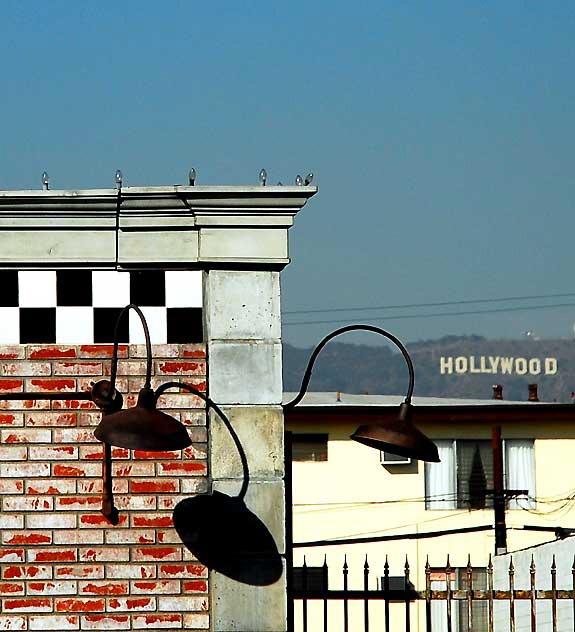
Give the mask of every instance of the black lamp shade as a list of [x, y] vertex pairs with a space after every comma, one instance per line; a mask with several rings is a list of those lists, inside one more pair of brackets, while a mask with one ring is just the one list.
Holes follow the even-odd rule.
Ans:
[[178, 420], [156, 409], [154, 390], [145, 388], [140, 391], [137, 403], [135, 407], [104, 416], [94, 432], [95, 437], [101, 441], [117, 447], [150, 451], [180, 450], [191, 445], [191, 441], [187, 430]]
[[397, 419], [378, 424], [369, 424], [360, 426], [351, 436], [352, 439], [367, 446], [383, 451], [423, 461], [440, 462], [436, 445], [425, 435], [414, 426], [411, 420], [411, 406], [405, 402], [401, 404], [399, 414]]

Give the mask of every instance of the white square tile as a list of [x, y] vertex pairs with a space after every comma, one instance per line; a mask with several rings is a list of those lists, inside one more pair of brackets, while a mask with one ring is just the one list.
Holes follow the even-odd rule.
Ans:
[[92, 344], [94, 337], [94, 323], [93, 308], [89, 307], [75, 307], [58, 307], [56, 311], [56, 344]]
[[0, 307], [0, 344], [19, 344], [19, 307]]
[[93, 307], [123, 307], [130, 303], [130, 276], [129, 272], [106, 271], [93, 271], [92, 276]]
[[[149, 306], [140, 308], [144, 315], [150, 332], [150, 336], [152, 344], [166, 344], [167, 340], [167, 309], [164, 307], [152, 307]], [[134, 310], [129, 310], [129, 342], [135, 344], [143, 344], [145, 340], [144, 330], [138, 315]]]
[[202, 294], [202, 271], [167, 271], [165, 274], [165, 281], [166, 307], [202, 307], [203, 303]]
[[56, 271], [18, 271], [19, 291], [19, 307], [56, 307]]

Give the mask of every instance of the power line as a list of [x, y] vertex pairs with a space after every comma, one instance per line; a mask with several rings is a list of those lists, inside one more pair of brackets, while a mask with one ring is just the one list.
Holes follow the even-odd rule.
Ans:
[[405, 304], [374, 306], [359, 306], [335, 308], [291, 310], [282, 312], [285, 315], [308, 314], [317, 313], [328, 313], [354, 311], [370, 311], [384, 309], [402, 309], [428, 307], [489, 303], [505, 302], [523, 300], [535, 300], [553, 298], [562, 298], [575, 296], [575, 293], [560, 293], [558, 294], [548, 294], [524, 296], [510, 296], [499, 298], [469, 299], [465, 300], [434, 302]]
[[[424, 318], [460, 316], [523, 311], [575, 307], [575, 303], [555, 303], [557, 304], [526, 306], [522, 306], [503, 308], [497, 308], [482, 310], [470, 310], [455, 312], [431, 313], [418, 314], [386, 315], [370, 318], [361, 318], [365, 322], [377, 322], [393, 320], [400, 320]], [[328, 320], [320, 320], [302, 321], [284, 322], [282, 326], [329, 324], [348, 323], [350, 319], [332, 319]]]

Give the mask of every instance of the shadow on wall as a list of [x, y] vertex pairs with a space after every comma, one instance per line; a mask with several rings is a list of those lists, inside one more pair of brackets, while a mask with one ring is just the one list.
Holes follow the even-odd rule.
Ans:
[[207, 567], [235, 580], [249, 585], [269, 585], [278, 580], [282, 573], [282, 561], [273, 538], [266, 526], [253, 512], [249, 510], [240, 496], [231, 497], [220, 492], [214, 492], [210, 495], [201, 495], [180, 501], [174, 510], [173, 519], [176, 530], [186, 548], [192, 552], [197, 559]]

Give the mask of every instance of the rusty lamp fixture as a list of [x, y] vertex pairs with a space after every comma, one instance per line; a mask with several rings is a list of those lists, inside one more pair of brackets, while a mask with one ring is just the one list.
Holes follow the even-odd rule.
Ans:
[[380, 334], [395, 344], [400, 350], [407, 364], [409, 373], [409, 384], [405, 400], [400, 405], [397, 416], [394, 420], [364, 425], [359, 426], [351, 436], [353, 440], [376, 449], [407, 457], [425, 461], [436, 462], [440, 461], [436, 445], [425, 435], [413, 425], [411, 400], [414, 388], [414, 370], [412, 361], [404, 345], [394, 336], [383, 329], [374, 326], [358, 324], [344, 327], [330, 333], [317, 345], [312, 354], [306, 369], [299, 394], [290, 402], [284, 405], [284, 410], [295, 406], [303, 399], [310, 382], [313, 366], [317, 357], [323, 348], [330, 340], [339, 335], [351, 331], [363, 330]]
[[[94, 398], [108, 403], [104, 410], [101, 422], [94, 431], [94, 436], [104, 444], [104, 487], [102, 505], [102, 513], [113, 525], [118, 523], [118, 512], [114, 505], [112, 489], [111, 458], [111, 447], [115, 446], [124, 448], [151, 451], [180, 450], [191, 445], [191, 440], [184, 426], [174, 418], [156, 409], [157, 395], [151, 387], [152, 357], [150, 334], [144, 315], [138, 306], [130, 304], [122, 309], [116, 323], [110, 379], [97, 382], [93, 388]], [[121, 396], [115, 389], [118, 359], [118, 338], [120, 321], [131, 308], [137, 313], [144, 329], [147, 359], [145, 383], [139, 394], [136, 406], [129, 409], [121, 410]], [[118, 404], [110, 405], [115, 400]]]

